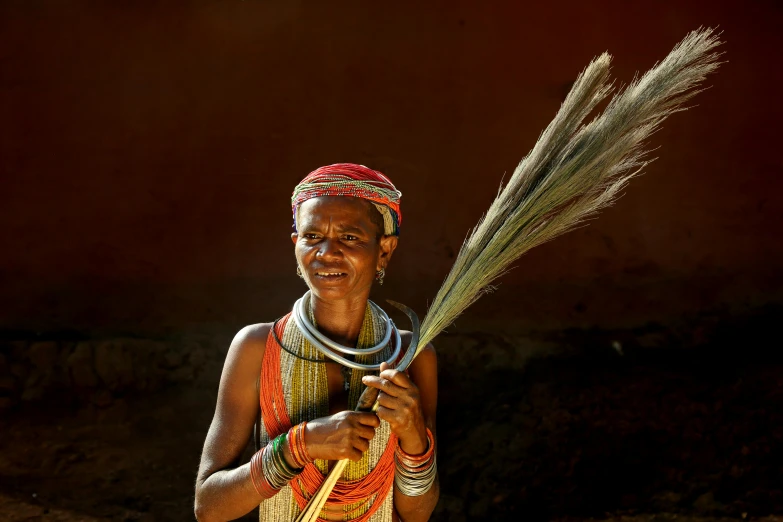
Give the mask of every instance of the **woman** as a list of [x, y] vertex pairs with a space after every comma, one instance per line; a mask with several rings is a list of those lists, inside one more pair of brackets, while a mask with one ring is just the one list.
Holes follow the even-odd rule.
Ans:
[[[428, 345], [405, 372], [394, 371], [389, 364], [399, 360], [410, 341], [410, 332], [398, 332], [382, 311], [369, 300], [372, 284], [382, 281], [398, 241], [401, 195], [385, 175], [358, 164], [335, 164], [312, 171], [295, 189], [292, 201], [295, 231], [292, 236], [299, 274], [310, 288], [290, 314], [275, 322], [245, 326], [233, 340], [224, 365], [215, 414], [205, 442], [196, 485], [195, 513], [199, 522], [234, 520], [260, 505], [260, 520], [294, 520], [336, 460], [351, 460], [320, 516], [327, 520], [415, 521], [428, 519], [438, 499], [434, 433], [437, 396], [436, 354]], [[377, 413], [353, 411], [364, 386], [380, 389]], [[254, 432], [259, 443], [251, 461], [240, 466], [239, 459]]]

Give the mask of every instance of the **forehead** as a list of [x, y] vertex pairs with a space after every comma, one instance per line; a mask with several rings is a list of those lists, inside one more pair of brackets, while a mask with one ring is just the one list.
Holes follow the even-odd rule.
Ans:
[[370, 212], [377, 212], [370, 202], [360, 198], [347, 196], [322, 196], [307, 200], [300, 204], [297, 210], [297, 225], [302, 226], [309, 226], [331, 222], [343, 226], [352, 226], [370, 230], [374, 226]]

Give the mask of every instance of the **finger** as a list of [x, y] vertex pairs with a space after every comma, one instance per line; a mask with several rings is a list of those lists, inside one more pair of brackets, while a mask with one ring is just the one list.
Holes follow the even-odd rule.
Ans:
[[399, 398], [389, 395], [381, 391], [377, 400], [378, 404], [390, 410], [400, 410], [403, 405]]
[[358, 450], [354, 448], [352, 448], [349, 452], [347, 458], [353, 461], [357, 461], [361, 460], [363, 453], [363, 452]]
[[406, 373], [401, 371], [390, 369], [381, 372], [379, 376], [380, 378], [388, 380], [392, 382], [396, 385], [402, 388], [408, 388], [414, 385]]
[[380, 372], [382, 372], [391, 367], [388, 363], [384, 361], [384, 362], [381, 363], [380, 368]]
[[378, 389], [386, 393], [395, 397], [405, 393], [405, 388], [399, 386], [390, 380], [384, 378], [365, 376], [363, 379], [363, 383], [367, 385]]
[[358, 422], [363, 425], [372, 427], [373, 429], [378, 427], [380, 425], [380, 421], [375, 413], [367, 412], [355, 412]]
[[354, 448], [363, 453], [369, 449], [370, 444], [370, 440], [364, 439], [366, 438], [357, 437], [357, 438], [353, 443]]
[[[372, 440], [376, 433], [375, 428], [363, 425], [360, 425], [355, 432], [359, 438], [362, 438], [368, 440]], [[380, 424], [380, 419], [379, 422]]]
[[377, 376], [367, 375], [362, 378], [362, 383], [366, 386], [378, 389], [382, 389], [382, 379]]
[[397, 411], [387, 408], [383, 406], [379, 406], [376, 413], [379, 418], [388, 422], [393, 425], [396, 425], [397, 417]]

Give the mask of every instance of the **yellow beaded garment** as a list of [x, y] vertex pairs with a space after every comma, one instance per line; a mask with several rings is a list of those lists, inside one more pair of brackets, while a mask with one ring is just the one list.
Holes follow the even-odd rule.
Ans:
[[[281, 341], [287, 350], [280, 350], [280, 369], [284, 399], [292, 425], [329, 415], [329, 401], [325, 363], [308, 361], [303, 358], [324, 360], [324, 356], [305, 339], [293, 319], [287, 321]], [[349, 462], [340, 480], [354, 480], [363, 478], [376, 466], [386, 448], [391, 432], [389, 424], [382, 420], [368, 450], [358, 462]], [[263, 522], [294, 521], [300, 511], [289, 484], [273, 497], [265, 500], [259, 506], [259, 520]], [[370, 347], [380, 342], [385, 333], [386, 323], [368, 304], [357, 344], [358, 348]], [[364, 386], [361, 381], [362, 377], [370, 372], [352, 369], [350, 373], [348, 396], [349, 409], [354, 409]], [[371, 501], [383, 503], [369, 520], [373, 522], [391, 522], [393, 518], [393, 491], [384, 498]], [[344, 506], [343, 520], [352, 520], [367, 512], [372, 503], [367, 501]], [[376, 364], [389, 359], [392, 349], [388, 346], [379, 352], [370, 355], [356, 356], [356, 362]], [[263, 422], [259, 422], [259, 449], [270, 441]], [[316, 460], [315, 464], [322, 474], [328, 473], [327, 461]], [[334, 511], [330, 511], [329, 516], [334, 517]], [[320, 517], [326, 516], [325, 510]], [[310, 319], [314, 322], [311, 311]]]

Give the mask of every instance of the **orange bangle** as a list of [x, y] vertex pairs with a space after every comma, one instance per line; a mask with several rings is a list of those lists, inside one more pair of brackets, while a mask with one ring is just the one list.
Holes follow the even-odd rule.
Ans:
[[429, 428], [426, 428], [428, 443], [428, 447], [424, 454], [418, 455], [412, 455], [405, 452], [400, 446], [399, 439], [395, 451], [398, 458], [406, 464], [413, 467], [420, 466], [427, 461], [432, 458], [435, 448], [434, 438]]
[[304, 441], [304, 430], [306, 425], [306, 421], [291, 428], [288, 433], [287, 439], [288, 447], [297, 468], [303, 468], [313, 460], [307, 453]]
[[307, 421], [305, 421], [300, 424], [299, 436], [297, 440], [299, 445], [299, 449], [300, 453], [303, 458], [304, 462], [309, 463], [313, 462], [314, 460], [307, 451], [305, 440], [305, 432]]
[[292, 427], [289, 431], [287, 439], [289, 450], [293, 458], [295, 467], [298, 468], [303, 468], [305, 464], [302, 462], [302, 458], [300, 454], [299, 455], [297, 440], [298, 435], [298, 431], [299, 425]]

